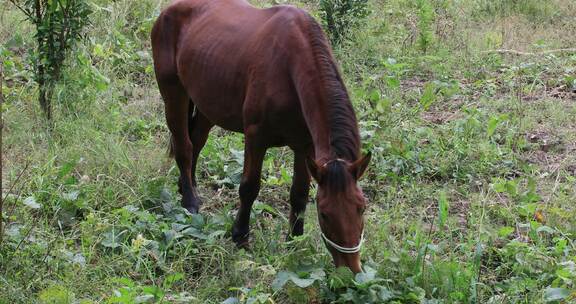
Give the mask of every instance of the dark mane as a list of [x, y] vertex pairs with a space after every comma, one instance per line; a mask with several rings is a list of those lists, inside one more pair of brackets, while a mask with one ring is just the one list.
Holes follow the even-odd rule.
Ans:
[[349, 161], [354, 161], [358, 159], [360, 148], [360, 142], [356, 117], [351, 104], [349, 97], [331, 53], [329, 44], [319, 24], [309, 15], [308, 28], [309, 37], [317, 69], [319, 71], [324, 90], [323, 94], [328, 106], [328, 117], [330, 136], [330, 144], [332, 149], [333, 157], [345, 159]]
[[341, 192], [345, 190], [349, 180], [351, 177], [350, 173], [348, 173], [345, 163], [341, 161], [332, 161], [327, 163], [324, 169], [324, 174], [323, 178], [327, 189], [332, 192], [337, 193]]

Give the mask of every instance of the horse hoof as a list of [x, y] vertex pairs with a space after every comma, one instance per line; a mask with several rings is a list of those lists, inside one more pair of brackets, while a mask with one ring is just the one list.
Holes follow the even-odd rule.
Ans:
[[238, 242], [235, 241], [237, 249], [243, 249], [247, 251], [250, 249], [250, 244], [248, 238], [247, 239], [242, 241]]
[[197, 198], [192, 197], [190, 200], [182, 200], [182, 207], [188, 210], [191, 214], [195, 214], [199, 213], [200, 205], [203, 203]]
[[235, 243], [238, 248], [247, 248], [249, 244], [249, 235], [247, 234], [241, 235], [237, 235], [233, 234], [232, 237], [233, 242]]
[[239, 249], [248, 249], [249, 245], [249, 232], [247, 231], [237, 231], [234, 227], [232, 230], [232, 239], [233, 241]]
[[192, 206], [190, 207], [183, 207], [187, 210], [192, 214], [196, 214], [199, 213], [199, 207]]

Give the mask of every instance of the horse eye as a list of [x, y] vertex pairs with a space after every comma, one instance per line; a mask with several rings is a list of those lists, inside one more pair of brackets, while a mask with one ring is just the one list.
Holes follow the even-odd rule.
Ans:
[[321, 212], [320, 215], [323, 220], [328, 220], [328, 216], [324, 213]]
[[365, 208], [363, 207], [362, 207], [358, 208], [358, 210], [359, 214], [363, 215], [365, 211]]

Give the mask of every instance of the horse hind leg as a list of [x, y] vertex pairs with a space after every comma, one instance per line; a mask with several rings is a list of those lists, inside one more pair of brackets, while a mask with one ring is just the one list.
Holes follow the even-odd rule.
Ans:
[[180, 172], [179, 185], [179, 190], [182, 195], [182, 206], [192, 213], [197, 213], [199, 209], [199, 205], [192, 182], [191, 170], [192, 166], [192, 154], [193, 150], [192, 143], [189, 136], [188, 123], [188, 110], [190, 106], [189, 98], [181, 84], [179, 82], [165, 82], [159, 81], [158, 84], [165, 103], [165, 112], [167, 124], [171, 134], [172, 153], [178, 166]]
[[182, 206], [193, 213], [197, 213], [199, 208], [192, 183], [191, 166], [192, 168], [192, 144], [189, 135], [189, 119], [188, 115], [191, 104], [190, 99], [186, 91], [179, 78], [175, 59], [176, 49], [179, 33], [179, 24], [170, 14], [162, 13], [157, 20], [153, 27], [151, 36], [155, 73], [158, 85], [165, 104], [165, 113], [168, 127], [171, 133], [171, 149], [180, 171], [179, 188], [182, 195]]

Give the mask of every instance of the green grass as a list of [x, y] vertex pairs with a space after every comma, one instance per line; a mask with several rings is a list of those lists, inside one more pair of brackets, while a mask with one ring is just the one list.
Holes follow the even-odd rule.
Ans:
[[[167, 156], [168, 135], [161, 100], [154, 81], [148, 36], [152, 23], [166, 0], [120, 1], [97, 0], [87, 36], [70, 60], [64, 81], [57, 89], [54, 125], [50, 129], [41, 118], [27, 50], [33, 48], [33, 32], [13, 6], [0, 9], [0, 51], [5, 72], [3, 118], [4, 241], [0, 245], [0, 303], [135, 303], [139, 302], [198, 303], [296, 303], [570, 303], [576, 301], [576, 56], [574, 52], [528, 55], [498, 54], [490, 50], [504, 48], [533, 53], [576, 46], [575, 3], [567, 0], [541, 1], [503, 1], [499, 9], [494, 1], [419, 1], [431, 5], [425, 24], [419, 23], [422, 8], [411, 0], [368, 1], [372, 12], [335, 51], [359, 118], [364, 148], [373, 152], [373, 161], [361, 184], [370, 201], [366, 216], [366, 242], [362, 252], [366, 273], [356, 276], [334, 266], [320, 238], [313, 201], [306, 216], [305, 235], [286, 243], [292, 156], [287, 148], [269, 150], [264, 166], [263, 186], [252, 217], [252, 250], [236, 250], [228, 235], [238, 203], [237, 189], [242, 167], [243, 137], [215, 128], [201, 156], [198, 177], [204, 202], [201, 215], [189, 217], [180, 209], [176, 186], [178, 170]], [[319, 16], [318, 1], [291, 2]], [[273, 6], [272, 1], [255, 1], [258, 6]], [[421, 31], [425, 31], [426, 48], [423, 53]]]

